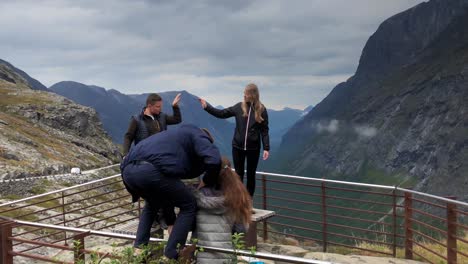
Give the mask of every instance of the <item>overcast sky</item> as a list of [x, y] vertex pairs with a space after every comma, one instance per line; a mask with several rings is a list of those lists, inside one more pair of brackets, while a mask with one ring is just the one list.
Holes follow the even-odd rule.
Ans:
[[345, 80], [355, 72], [362, 49], [368, 38], [386, 18], [405, 10], [423, 1], [419, 0], [264, 0], [246, 1], [242, 0], [184, 1], [163, 0], [155, 1], [78, 1], [74, 0], [64, 1], [16, 1], [0, 0], [0, 58], [8, 61], [49, 87], [60, 81], [70, 80], [118, 90], [124, 94], [184, 90], [206, 99], [214, 105], [230, 106], [242, 99], [243, 89], [247, 83], [254, 82], [259, 86], [262, 100], [267, 108], [280, 109], [284, 107], [302, 108], [319, 103], [336, 84]]

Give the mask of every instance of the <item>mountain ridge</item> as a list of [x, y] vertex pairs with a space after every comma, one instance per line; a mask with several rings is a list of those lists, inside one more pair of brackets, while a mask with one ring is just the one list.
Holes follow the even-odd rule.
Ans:
[[0, 116], [0, 124], [0, 178], [5, 179], [68, 172], [71, 167], [80, 167], [84, 169], [112, 164], [120, 161], [120, 155], [115, 145], [111, 142], [106, 133], [102, 128], [98, 116], [94, 110], [77, 104], [57, 94], [46, 91], [33, 89], [30, 81], [33, 77], [23, 78], [25, 73], [7, 63], [0, 62]]
[[[299, 122], [294, 125], [284, 137], [281, 146], [284, 160], [277, 168], [284, 171], [286, 164], [290, 165], [288, 173], [299, 174], [307, 173], [313, 177], [323, 177], [372, 183], [399, 185], [441, 195], [457, 195], [460, 199], [467, 200], [468, 196], [463, 190], [468, 186], [468, 178], [464, 172], [468, 170], [467, 151], [463, 146], [468, 145], [466, 138], [468, 121], [464, 115], [468, 110], [463, 104], [463, 99], [468, 99], [467, 86], [468, 68], [465, 64], [468, 60], [467, 17], [467, 1], [454, 0], [444, 1], [445, 5], [441, 9], [442, 1], [432, 0], [387, 19], [369, 39], [364, 48], [356, 74], [344, 82], [337, 85], [327, 97]], [[396, 43], [416, 42], [397, 51], [376, 45], [389, 39]], [[424, 37], [426, 30], [418, 27], [436, 28], [436, 34]], [[417, 25], [408, 26], [408, 21], [418, 21]], [[399, 35], [403, 40], [395, 39]]]

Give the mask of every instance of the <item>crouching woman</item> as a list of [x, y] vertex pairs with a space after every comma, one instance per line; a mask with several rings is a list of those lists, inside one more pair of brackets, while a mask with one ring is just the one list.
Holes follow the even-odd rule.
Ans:
[[[246, 231], [251, 220], [252, 205], [250, 195], [237, 174], [231, 169], [231, 165], [228, 159], [223, 156], [221, 171], [217, 182], [210, 186], [205, 186], [196, 191], [195, 195], [199, 209], [196, 218], [196, 226], [194, 234], [198, 241], [198, 246], [205, 247], [233, 248], [231, 236], [234, 223], [244, 225]], [[229, 263], [231, 255], [222, 253], [205, 251], [197, 253], [197, 264], [209, 263], [216, 264]]]

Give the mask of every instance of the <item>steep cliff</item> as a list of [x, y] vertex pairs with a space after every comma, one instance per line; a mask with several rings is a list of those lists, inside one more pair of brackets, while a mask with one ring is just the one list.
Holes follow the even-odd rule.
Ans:
[[277, 169], [284, 172], [315, 177], [326, 177], [383, 184], [397, 184], [441, 195], [454, 195], [463, 200], [468, 200], [468, 114], [468, 55], [468, 0], [433, 0], [419, 5], [386, 20], [369, 39], [362, 53], [358, 69], [353, 77], [335, 87], [331, 93], [302, 120], [289, 130], [281, 145], [282, 152]]
[[49, 92], [32, 89], [31, 83], [32, 77], [24, 78], [17, 70], [8, 63], [0, 62], [0, 178], [20, 177], [69, 171], [70, 167], [75, 166], [86, 168], [102, 166], [114, 163], [119, 160], [118, 150], [103, 129], [96, 113], [93, 109], [76, 104], [65, 98]]

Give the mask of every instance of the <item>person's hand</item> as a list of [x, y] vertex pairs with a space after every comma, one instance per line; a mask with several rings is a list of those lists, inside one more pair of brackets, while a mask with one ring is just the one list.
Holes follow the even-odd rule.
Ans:
[[206, 109], [207, 105], [206, 101], [204, 99], [200, 98], [199, 99], [199, 100], [203, 109]]
[[204, 184], [203, 180], [201, 180], [197, 188], [197, 190], [199, 190], [205, 186], [205, 182]]
[[269, 156], [269, 151], [264, 150], [263, 153], [263, 160], [267, 160]]
[[181, 93], [178, 93], [174, 99], [172, 105], [173, 106], [178, 106], [179, 101], [180, 103]]
[[169, 225], [167, 229], [168, 230], [168, 234], [170, 235], [172, 231], [173, 227], [173, 225]]

